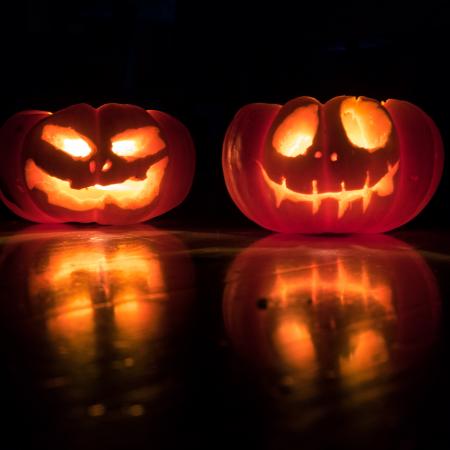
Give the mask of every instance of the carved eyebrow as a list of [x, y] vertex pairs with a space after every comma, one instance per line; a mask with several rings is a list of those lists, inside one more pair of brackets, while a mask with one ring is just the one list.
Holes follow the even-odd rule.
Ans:
[[66, 127], [49, 124], [43, 127], [41, 139], [53, 146], [55, 148], [61, 150], [75, 159], [85, 159], [91, 155], [95, 146], [93, 144], [90, 139], [70, 127]]
[[133, 160], [152, 155], [163, 149], [166, 145], [160, 134], [160, 130], [155, 126], [148, 126], [144, 127], [129, 129], [117, 134], [111, 138], [111, 151], [115, 154], [127, 160]]

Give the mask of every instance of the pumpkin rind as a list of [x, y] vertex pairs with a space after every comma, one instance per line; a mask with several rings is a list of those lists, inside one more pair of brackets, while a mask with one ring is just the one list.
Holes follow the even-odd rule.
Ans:
[[[410, 221], [427, 204], [437, 187], [442, 173], [443, 147], [439, 132], [431, 119], [417, 107], [404, 101], [390, 100], [381, 103], [368, 98], [340, 96], [323, 104], [310, 97], [300, 97], [283, 105], [250, 104], [244, 107], [238, 112], [229, 127], [224, 140], [222, 162], [226, 185], [233, 200], [245, 215], [263, 227], [280, 232], [319, 233], [384, 232]], [[309, 127], [300, 121], [309, 120], [301, 109], [317, 111], [318, 119]], [[294, 144], [298, 132], [298, 143], [307, 142], [308, 148], [291, 148]], [[352, 119], [360, 136], [350, 136]], [[299, 131], [313, 134], [303, 137]], [[295, 126], [296, 116], [299, 120], [297, 132]], [[275, 148], [284, 145], [286, 149]], [[353, 118], [344, 114], [354, 114]]]
[[[16, 114], [1, 129], [0, 138], [2, 169], [0, 169], [1, 196], [7, 206], [15, 213], [28, 220], [45, 223], [64, 222], [96, 222], [102, 224], [126, 224], [146, 221], [171, 209], [183, 201], [191, 186], [195, 167], [195, 152], [189, 132], [178, 120], [166, 114], [147, 110], [131, 105], [107, 104], [97, 109], [81, 103], [52, 114], [45, 112], [24, 112]], [[126, 152], [114, 151], [117, 139]]]

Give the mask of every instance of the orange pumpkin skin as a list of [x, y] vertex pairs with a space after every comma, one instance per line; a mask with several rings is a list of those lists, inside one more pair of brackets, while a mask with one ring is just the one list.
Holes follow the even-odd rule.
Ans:
[[384, 232], [400, 226], [415, 217], [427, 204], [437, 188], [443, 169], [443, 145], [438, 129], [430, 118], [419, 108], [405, 101], [393, 100], [382, 102], [362, 97], [341, 96], [332, 99], [323, 105], [314, 98], [300, 96], [284, 105], [252, 104], [245, 106], [236, 114], [228, 129], [224, 140], [222, 162], [226, 185], [234, 202], [247, 217], [260, 225], [273, 231], [293, 233], [347, 233]]
[[189, 132], [179, 121], [164, 112], [148, 111], [134, 105], [106, 104], [97, 109], [85, 104], [79, 104], [54, 113], [38, 111], [27, 111], [16, 114], [6, 122], [0, 131], [0, 195], [5, 204], [16, 214], [28, 220], [45, 223], [78, 222], [96, 222], [102, 224], [127, 224], [146, 221], [171, 209], [183, 201], [191, 187], [195, 166], [195, 151]]

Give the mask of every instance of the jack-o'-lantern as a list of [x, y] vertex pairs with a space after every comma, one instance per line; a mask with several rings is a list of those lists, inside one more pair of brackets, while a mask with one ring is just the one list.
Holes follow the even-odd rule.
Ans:
[[283, 105], [251, 104], [241, 108], [230, 125], [224, 141], [222, 164], [226, 183], [232, 199], [246, 216], [265, 228], [281, 232], [318, 233], [380, 232], [395, 228], [407, 222], [419, 213], [428, 202], [436, 189], [441, 176], [443, 163], [443, 148], [439, 132], [431, 119], [417, 107], [405, 101], [391, 100], [380, 102], [368, 98], [340, 96], [322, 104], [312, 97], [299, 97]]
[[17, 342], [27, 343], [28, 349], [24, 351], [31, 365], [46, 368], [42, 374], [36, 374], [34, 381], [47, 388], [58, 388], [64, 399], [64, 414], [78, 414], [81, 407], [84, 414], [99, 415], [104, 409], [114, 410], [116, 414], [141, 415], [156, 396], [165, 393], [170, 384], [158, 382], [158, 390], [148, 389], [149, 379], [156, 377], [166, 380], [185, 340], [193, 297], [193, 267], [182, 243], [174, 235], [141, 225], [125, 232], [121, 229], [74, 229], [68, 226], [48, 229], [40, 225], [15, 234], [2, 246], [0, 267], [5, 276], [3, 286], [2, 319], [9, 323], [11, 336], [19, 336]]
[[275, 235], [257, 242], [237, 256], [227, 273], [223, 304], [225, 329], [234, 346], [250, 365], [273, 374], [268, 378], [280, 386], [285, 383], [302, 398], [319, 395], [317, 388], [320, 381], [332, 377], [343, 388], [353, 390], [365, 382], [378, 380], [411, 366], [431, 349], [439, 328], [440, 296], [433, 274], [417, 252], [402, 242], [387, 236], [379, 235], [339, 238], [296, 238], [291, 235]]
[[103, 224], [124, 224], [142, 222], [168, 211], [182, 202], [189, 190], [193, 179], [195, 156], [192, 141], [186, 128], [178, 121], [167, 114], [157, 111], [147, 111], [134, 105], [107, 104], [97, 109], [85, 104], [78, 104], [52, 114], [47, 112], [29, 111], [16, 114], [0, 129], [0, 194], [7, 206], [20, 216], [33, 221], [46, 223], [59, 222], [95, 222]]

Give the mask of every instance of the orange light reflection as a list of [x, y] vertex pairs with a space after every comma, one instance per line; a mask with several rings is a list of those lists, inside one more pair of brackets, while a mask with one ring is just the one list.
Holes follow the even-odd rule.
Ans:
[[[286, 264], [277, 264], [274, 273], [273, 284], [267, 296], [276, 306], [273, 343], [277, 352], [287, 366], [301, 372], [300, 376], [304, 377], [307, 373], [316, 372], [320, 356], [312, 335], [318, 331], [313, 327], [310, 314], [317, 315], [317, 321], [324, 310], [331, 310], [329, 326], [334, 327], [338, 316], [346, 311], [358, 311], [357, 323], [363, 327], [372, 326], [371, 313], [375, 306], [383, 312], [383, 316], [389, 321], [395, 320], [392, 290], [388, 280], [378, 277], [371, 278], [368, 262], [363, 259], [356, 264], [332, 252], [326, 252], [316, 258], [312, 257], [312, 263], [306, 267], [296, 268], [290, 261]], [[351, 352], [339, 355], [340, 366], [339, 370], [344, 378], [363, 373], [376, 376], [377, 366], [372, 363], [386, 357], [386, 344], [376, 330], [370, 328], [361, 330], [357, 329], [355, 335], [347, 330], [343, 332], [349, 334]], [[305, 301], [311, 301], [310, 311], [306, 311], [303, 307]]]
[[[410, 357], [409, 352], [401, 353], [419, 339], [416, 347], [426, 348], [433, 339], [437, 322], [436, 316], [439, 294], [431, 272], [417, 253], [404, 243], [386, 236], [371, 236], [332, 238], [303, 238], [286, 235], [275, 235], [257, 242], [241, 253], [231, 265], [227, 274], [224, 296], [224, 321], [227, 332], [236, 348], [259, 368], [269, 369], [279, 375], [281, 384], [288, 380], [289, 388], [296, 386], [300, 395], [316, 395], [319, 380], [331, 377], [339, 382], [340, 386], [354, 387], [361, 383], [384, 376], [403, 358], [402, 363]], [[422, 335], [426, 335], [426, 343], [422, 343]], [[416, 330], [425, 327], [423, 333]]]
[[130, 345], [130, 341], [157, 334], [163, 309], [162, 304], [167, 298], [166, 286], [158, 256], [144, 243], [124, 241], [110, 247], [107, 241], [100, 240], [92, 242], [79, 242], [69, 247], [55, 246], [48, 252], [45, 262], [30, 273], [29, 295], [34, 298], [44, 298], [52, 304], [51, 315], [46, 322], [50, 334], [68, 353], [84, 355], [83, 359], [90, 360], [94, 349], [94, 314], [97, 309], [110, 308], [114, 311], [114, 318], [120, 342]]

